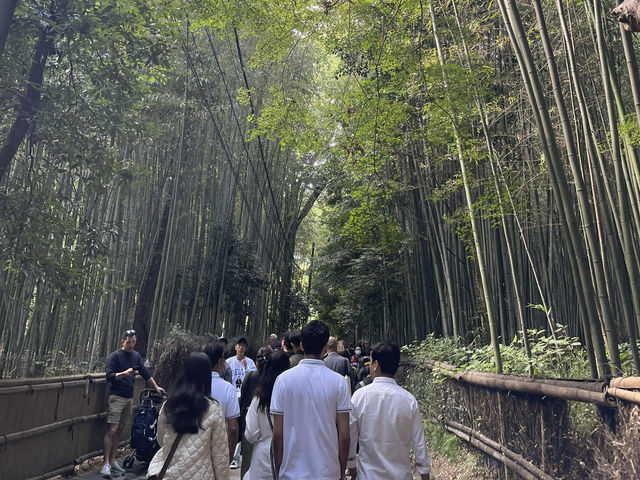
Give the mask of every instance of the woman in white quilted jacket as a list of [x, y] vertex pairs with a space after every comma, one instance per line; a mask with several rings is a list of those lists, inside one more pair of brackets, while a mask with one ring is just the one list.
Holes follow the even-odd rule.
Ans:
[[209, 357], [200, 351], [189, 355], [185, 362], [183, 375], [178, 382], [175, 391], [171, 393], [161, 410], [158, 421], [158, 442], [161, 447], [150, 463], [146, 478], [159, 474], [179, 432], [183, 434], [162, 480], [229, 480], [229, 455], [225, 420], [220, 405], [210, 397], [211, 385], [211, 367]]
[[272, 480], [274, 477], [272, 472], [271, 457], [272, 422], [269, 411], [273, 387], [278, 375], [290, 367], [289, 356], [283, 350], [277, 350], [266, 355], [266, 364], [263, 368], [255, 395], [247, 412], [246, 419], [245, 437], [249, 442], [254, 444], [250, 467], [244, 476], [242, 480]]

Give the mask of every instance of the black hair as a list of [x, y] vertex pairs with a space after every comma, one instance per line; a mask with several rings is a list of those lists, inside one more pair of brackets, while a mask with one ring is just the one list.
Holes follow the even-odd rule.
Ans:
[[185, 361], [182, 375], [178, 382], [175, 390], [169, 397], [164, 407], [168, 421], [176, 433], [197, 433], [201, 427], [200, 422], [203, 416], [208, 409], [210, 403], [208, 399], [211, 391], [211, 364], [208, 356], [202, 352], [194, 352], [189, 355]]
[[223, 358], [224, 353], [225, 349], [224, 343], [219, 341], [215, 341], [207, 344], [203, 350], [207, 355], [211, 363], [212, 368], [216, 366], [221, 358]]
[[134, 336], [136, 335], [136, 331], [134, 329], [131, 329], [124, 331], [121, 337], [122, 341], [123, 340], [132, 336]]
[[259, 373], [263, 373], [266, 365], [268, 361], [269, 355], [274, 351], [271, 347], [267, 345], [260, 348], [258, 351], [256, 358], [256, 366]]
[[371, 361], [377, 361], [380, 367], [380, 371], [384, 374], [393, 376], [397, 372], [400, 361], [400, 350], [397, 344], [390, 342], [380, 342], [375, 344], [371, 350]]
[[292, 350], [292, 345], [290, 339], [290, 335], [291, 331], [288, 331], [283, 335], [283, 339], [285, 347], [289, 350]]
[[294, 329], [289, 331], [288, 335], [288, 339], [290, 344], [299, 348], [301, 339], [301, 331], [297, 329]]
[[358, 371], [357, 378], [358, 376], [358, 381], [361, 381], [365, 379], [370, 373], [370, 365], [366, 365], [361, 367]]
[[260, 374], [259, 383], [255, 395], [259, 398], [258, 403], [258, 408], [265, 412], [268, 411], [271, 400], [273, 388], [276, 378], [290, 366], [289, 357], [283, 350], [278, 350], [270, 352], [266, 355], [266, 362], [264, 371]]
[[322, 352], [329, 338], [329, 330], [327, 326], [324, 322], [317, 320], [313, 320], [304, 326], [301, 332], [301, 340], [305, 353], [311, 355], [320, 355]]

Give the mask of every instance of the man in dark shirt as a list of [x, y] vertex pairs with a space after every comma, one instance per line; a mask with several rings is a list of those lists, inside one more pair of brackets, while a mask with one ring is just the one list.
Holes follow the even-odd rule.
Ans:
[[324, 362], [327, 367], [343, 376], [350, 375], [352, 368], [348, 359], [342, 356], [337, 353], [337, 339], [331, 335], [326, 345], [328, 353], [324, 359]]
[[107, 419], [108, 429], [104, 439], [104, 464], [100, 471], [101, 477], [110, 478], [124, 473], [124, 469], [116, 462], [116, 452], [122, 430], [131, 416], [135, 374], [139, 373], [160, 395], [166, 391], [158, 386], [143, 362], [139, 353], [133, 350], [135, 346], [137, 338], [134, 330], [126, 330], [121, 338], [122, 347], [109, 355], [106, 367], [106, 379], [110, 386], [109, 395], [108, 415]]
[[294, 329], [289, 332], [289, 340], [291, 344], [294, 353], [290, 358], [290, 366], [293, 367], [297, 366], [300, 361], [305, 358], [304, 353], [304, 349], [301, 345], [301, 333], [299, 329]]
[[[224, 362], [222, 366], [222, 370], [219, 375], [225, 380], [231, 384], [233, 384], [233, 374], [231, 368], [227, 362]], [[226, 355], [226, 353], [228, 346], [228, 340], [224, 337], [219, 337], [217, 341], [223, 344], [224, 348], [223, 355], [223, 359]]]

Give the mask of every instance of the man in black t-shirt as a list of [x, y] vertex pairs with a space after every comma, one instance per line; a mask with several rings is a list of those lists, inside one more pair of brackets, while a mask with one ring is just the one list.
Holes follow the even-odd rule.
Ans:
[[124, 469], [116, 461], [116, 452], [122, 430], [131, 416], [135, 374], [139, 373], [155, 391], [162, 395], [166, 391], [158, 386], [145, 365], [139, 353], [133, 350], [135, 346], [137, 338], [134, 330], [126, 330], [121, 338], [122, 347], [108, 355], [106, 367], [106, 379], [109, 384], [108, 428], [104, 438], [104, 464], [100, 471], [101, 477], [110, 478], [124, 473]]

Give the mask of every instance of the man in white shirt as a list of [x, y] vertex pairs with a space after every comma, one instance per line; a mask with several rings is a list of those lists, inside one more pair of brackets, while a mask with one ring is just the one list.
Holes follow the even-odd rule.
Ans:
[[270, 411], [274, 419], [272, 443], [276, 476], [276, 480], [336, 480], [343, 479], [349, 450], [349, 413], [351, 406], [347, 385], [342, 376], [326, 367], [322, 360], [329, 334], [328, 326], [320, 321], [312, 321], [303, 327], [301, 334], [301, 342], [306, 356], [296, 367], [288, 370], [278, 376], [273, 389]]
[[236, 356], [228, 358], [226, 363], [231, 367], [232, 373], [232, 384], [236, 389], [236, 394], [238, 398], [241, 396], [241, 388], [246, 373], [252, 371], [256, 371], [257, 369], [255, 364], [251, 358], [245, 356], [246, 352], [248, 349], [248, 344], [246, 338], [240, 337], [236, 342], [235, 346]]
[[[422, 421], [417, 401], [413, 395], [399, 386], [393, 378], [398, 368], [400, 360], [400, 350], [396, 344], [389, 342], [381, 342], [372, 347], [370, 369], [373, 382], [369, 385], [359, 389], [353, 394], [352, 401], [353, 406], [350, 417], [350, 447], [348, 467], [352, 480], [383, 480], [409, 480], [413, 478], [411, 468], [410, 449], [413, 448], [418, 472], [423, 480], [429, 480], [431, 462], [425, 444]], [[359, 450], [356, 458], [356, 447], [359, 442]]]
[[[241, 389], [246, 373], [253, 371], [257, 371], [257, 367], [251, 358], [245, 356], [248, 347], [248, 343], [245, 337], [240, 337], [236, 342], [235, 346], [236, 356], [227, 359], [227, 364], [231, 367], [232, 375], [232, 384], [236, 390], [236, 395], [239, 401], [241, 395]], [[234, 452], [232, 461], [230, 467], [232, 469], [238, 469], [241, 455], [241, 441], [235, 445], [235, 448], [229, 451]], [[241, 417], [240, 437], [244, 429], [244, 419]]]
[[239, 403], [235, 389], [232, 385], [221, 377], [222, 368], [225, 361], [223, 356], [225, 348], [224, 344], [220, 341], [216, 341], [205, 346], [204, 351], [210, 357], [212, 368], [211, 397], [215, 399], [220, 404], [227, 424], [227, 432], [230, 457], [230, 463], [233, 459], [233, 453], [238, 440], [239, 432], [239, 422], [240, 412]]

